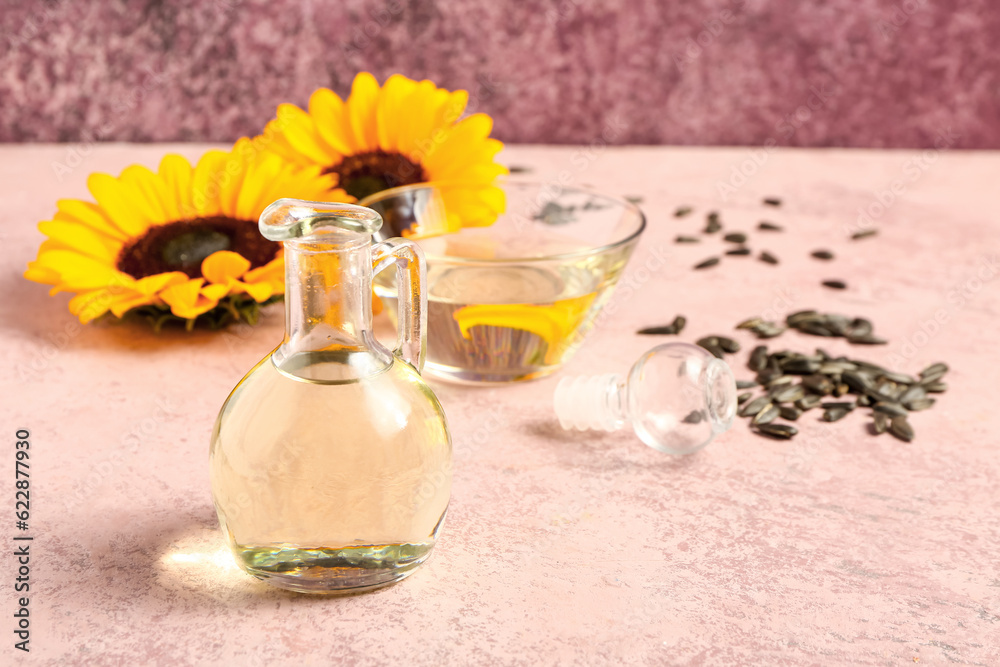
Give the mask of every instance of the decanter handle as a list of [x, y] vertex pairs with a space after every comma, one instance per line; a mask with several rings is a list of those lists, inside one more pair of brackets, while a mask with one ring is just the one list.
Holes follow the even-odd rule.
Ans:
[[392, 354], [413, 366], [418, 372], [422, 371], [426, 349], [426, 341], [427, 295], [423, 288], [426, 273], [424, 256], [420, 248], [411, 241], [400, 238], [391, 238], [376, 244], [372, 247], [373, 273], [377, 274], [391, 265], [395, 265], [397, 273], [397, 313], [398, 329], [397, 344]]

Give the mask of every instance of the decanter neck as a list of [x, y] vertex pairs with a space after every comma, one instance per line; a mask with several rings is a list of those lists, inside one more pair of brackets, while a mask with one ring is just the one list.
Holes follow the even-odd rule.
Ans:
[[322, 241], [285, 241], [286, 290], [285, 294], [286, 332], [284, 341], [276, 354], [282, 358], [289, 358], [296, 354], [322, 352], [351, 354], [363, 352], [368, 364], [379, 359], [385, 367], [391, 363], [391, 355], [375, 341], [372, 326], [372, 305], [371, 301], [372, 267], [370, 239], [354, 235], [352, 239], [339, 243], [326, 238]]

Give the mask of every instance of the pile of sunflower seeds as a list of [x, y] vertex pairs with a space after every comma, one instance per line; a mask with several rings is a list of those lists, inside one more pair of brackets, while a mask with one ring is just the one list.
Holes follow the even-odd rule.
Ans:
[[[777, 419], [793, 422], [806, 412], [815, 408], [822, 409], [822, 420], [828, 422], [839, 421], [857, 408], [871, 408], [871, 433], [878, 434], [888, 432], [903, 441], [910, 442], [916, 434], [907, 418], [909, 413], [929, 409], [936, 401], [929, 395], [946, 391], [947, 385], [941, 380], [949, 369], [945, 363], [936, 363], [926, 368], [916, 377], [892, 371], [873, 363], [844, 356], [836, 357], [819, 348], [812, 355], [786, 350], [770, 352], [766, 345], [756, 345], [749, 355], [747, 366], [755, 375], [754, 380], [737, 380], [738, 415], [749, 419], [753, 431], [759, 435], [787, 440], [797, 435], [798, 429], [788, 423], [776, 423]], [[866, 319], [824, 314], [810, 309], [790, 314], [786, 319], [787, 325], [805, 333], [826, 337], [839, 336], [855, 343], [872, 344], [872, 323]], [[740, 343], [729, 337], [717, 334], [699, 338], [696, 343], [719, 359], [742, 350]], [[736, 327], [751, 330], [760, 338], [772, 338], [787, 330], [786, 326], [752, 317]], [[670, 325], [641, 329], [637, 334], [679, 334], [686, 324], [686, 318], [679, 314]], [[751, 390], [760, 389], [763, 393], [755, 398]]]
[[737, 325], [737, 329], [751, 330], [760, 340], [778, 336], [790, 327], [802, 333], [822, 337], [843, 337], [853, 344], [874, 345], [887, 343], [885, 339], [874, 336], [872, 322], [859, 316], [852, 318], [838, 314], [820, 313], [814, 310], [803, 310], [788, 315], [784, 324], [766, 321], [756, 317], [748, 319]]
[[[916, 377], [892, 371], [866, 361], [833, 356], [821, 349], [810, 355], [784, 350], [770, 353], [765, 345], [759, 345], [751, 353], [747, 366], [757, 374], [752, 384], [764, 392], [755, 398], [751, 391], [738, 395], [738, 415], [750, 419], [751, 428], [758, 434], [774, 438], [789, 439], [799, 432], [792, 424], [774, 423], [779, 418], [794, 422], [804, 413], [815, 408], [823, 410], [822, 421], [836, 422], [858, 408], [870, 408], [873, 421], [871, 431], [876, 434], [888, 432], [907, 443], [914, 438], [914, 430], [907, 418], [909, 413], [931, 408], [936, 400], [928, 394], [944, 392], [948, 387], [941, 380], [948, 370], [948, 366], [940, 362], [927, 367]], [[746, 387], [751, 382], [743, 381], [738, 386]]]

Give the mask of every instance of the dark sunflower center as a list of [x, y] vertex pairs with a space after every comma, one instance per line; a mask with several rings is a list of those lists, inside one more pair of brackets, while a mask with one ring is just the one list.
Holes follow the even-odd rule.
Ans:
[[273, 260], [281, 246], [266, 239], [261, 235], [255, 222], [219, 216], [179, 221], [152, 227], [143, 235], [122, 248], [117, 259], [117, 269], [137, 279], [166, 272], [181, 271], [193, 278], [201, 277], [201, 262], [216, 251], [226, 250], [236, 252], [251, 262], [251, 269], [262, 266]]
[[424, 182], [426, 178], [422, 167], [401, 154], [377, 150], [344, 157], [339, 163], [325, 169], [323, 173], [332, 173], [338, 175], [338, 186], [359, 200], [382, 190], [407, 185]]

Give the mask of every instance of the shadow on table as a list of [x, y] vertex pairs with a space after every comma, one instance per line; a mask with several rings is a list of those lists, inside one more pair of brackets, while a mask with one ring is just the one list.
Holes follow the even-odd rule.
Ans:
[[633, 468], [671, 470], [684, 470], [696, 465], [699, 459], [697, 454], [686, 456], [674, 456], [658, 452], [648, 447], [629, 429], [611, 432], [564, 430], [554, 416], [550, 419], [538, 419], [526, 422], [524, 428], [538, 447], [549, 449], [575, 467], [606, 470], [610, 465], [615, 468]]
[[[96, 590], [124, 605], [129, 613], [159, 614], [171, 610], [175, 613], [197, 610], [230, 609], [247, 610], [263, 604], [273, 606], [275, 602], [293, 601], [297, 604], [336, 604], [336, 600], [352, 597], [299, 594], [275, 588], [251, 577], [237, 567], [220, 531], [213, 507], [207, 506], [157, 521], [135, 517], [135, 529], [131, 531], [120, 523], [103, 524], [88, 531], [93, 537], [83, 576], [75, 575], [73, 580], [87, 590], [76, 594], [92, 598]], [[378, 595], [392, 586], [365, 594]]]
[[[188, 333], [181, 324], [174, 323], [167, 325], [157, 334], [147, 322], [138, 319], [121, 322], [115, 320], [94, 322], [83, 326], [68, 310], [69, 295], [48, 296], [48, 287], [28, 281], [16, 273], [0, 274], [0, 293], [6, 294], [0, 310], [0, 331], [8, 334], [11, 339], [20, 339], [41, 347], [59, 350], [109, 348], [119, 351], [143, 352], [152, 349], [197, 345], [218, 339], [221, 332], [236, 333], [235, 326], [215, 332], [201, 326]], [[261, 324], [283, 324], [282, 305], [276, 304], [262, 310]], [[259, 327], [245, 331], [240, 330], [237, 334], [242, 340]]]

